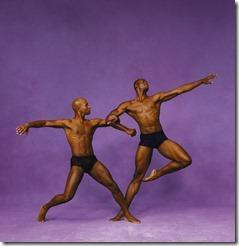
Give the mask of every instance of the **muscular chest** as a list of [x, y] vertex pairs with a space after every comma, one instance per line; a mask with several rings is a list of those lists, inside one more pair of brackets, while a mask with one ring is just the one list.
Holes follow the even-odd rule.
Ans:
[[145, 100], [142, 102], [136, 102], [129, 107], [129, 112], [132, 114], [136, 115], [140, 115], [144, 114], [143, 115], [151, 113], [155, 113], [156, 112], [159, 110], [159, 106], [157, 105], [153, 102], [149, 100]]
[[86, 123], [82, 124], [78, 123], [80, 124], [76, 124], [72, 125], [70, 131], [68, 133], [69, 138], [73, 140], [76, 139], [81, 139], [86, 138], [88, 139], [92, 134], [92, 130], [93, 130], [90, 124]]

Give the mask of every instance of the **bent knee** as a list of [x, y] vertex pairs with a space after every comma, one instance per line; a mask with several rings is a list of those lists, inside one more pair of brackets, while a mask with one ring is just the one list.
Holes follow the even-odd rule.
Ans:
[[183, 158], [180, 162], [180, 163], [182, 166], [182, 168], [184, 168], [192, 164], [192, 158], [189, 156], [187, 156]]
[[74, 195], [75, 194], [63, 194], [63, 201], [66, 202], [67, 202], [73, 199]]

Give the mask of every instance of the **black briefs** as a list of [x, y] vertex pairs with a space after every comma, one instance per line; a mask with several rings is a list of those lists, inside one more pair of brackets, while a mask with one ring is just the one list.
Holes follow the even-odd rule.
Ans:
[[90, 155], [88, 156], [72, 156], [71, 159], [71, 166], [76, 165], [76, 166], [80, 166], [85, 172], [89, 173], [97, 161], [96, 157], [94, 156], [96, 155]]
[[161, 131], [153, 133], [147, 134], [145, 134], [141, 133], [140, 137], [140, 141], [139, 145], [145, 146], [153, 148], [158, 148], [162, 142], [163, 143], [166, 139], [168, 139], [162, 129]]

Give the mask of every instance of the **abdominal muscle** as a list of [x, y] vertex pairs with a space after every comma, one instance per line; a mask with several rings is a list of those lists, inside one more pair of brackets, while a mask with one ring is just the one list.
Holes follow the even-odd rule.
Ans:
[[152, 126], [144, 125], [139, 124], [141, 133], [145, 134], [149, 134], [161, 131], [162, 129], [162, 128], [159, 122], [158, 123]]
[[76, 134], [72, 133], [68, 135], [68, 133], [67, 136], [66, 134], [68, 142], [71, 148], [72, 154], [72, 155], [79, 156], [85, 156], [92, 155], [94, 154], [92, 144], [91, 145], [92, 139], [90, 138], [85, 137], [87, 136], [80, 136]]
[[152, 115], [144, 115], [144, 117], [135, 117], [135, 119], [137, 122], [140, 128], [141, 133], [146, 134], [148, 134], [161, 131], [162, 129], [162, 127], [159, 120], [158, 115], [154, 115], [150, 114]]
[[146, 103], [143, 105], [141, 105], [137, 107], [131, 108], [129, 108], [128, 113], [138, 124], [140, 128], [141, 133], [146, 134], [148, 134], [160, 131], [162, 130], [162, 126], [161, 126], [159, 118], [160, 114], [160, 105], [156, 105], [151, 103]]

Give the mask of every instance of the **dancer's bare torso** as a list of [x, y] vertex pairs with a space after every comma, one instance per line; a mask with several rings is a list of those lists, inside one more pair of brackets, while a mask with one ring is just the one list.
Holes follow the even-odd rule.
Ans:
[[138, 124], [140, 128], [141, 133], [146, 134], [147, 134], [160, 131], [162, 128], [159, 118], [160, 116], [160, 112], [161, 102], [157, 100], [156, 100], [155, 96], [148, 96], [143, 99], [132, 99], [134, 100], [127, 101], [121, 104], [122, 107], [128, 115], [132, 117]]
[[83, 156], [90, 155], [94, 154], [92, 144], [93, 136], [96, 129], [97, 128], [96, 123], [97, 120], [86, 120], [80, 121], [77, 119], [71, 119], [67, 120], [64, 120], [66, 126], [64, 129], [66, 137], [71, 148], [72, 154], [78, 156]]

